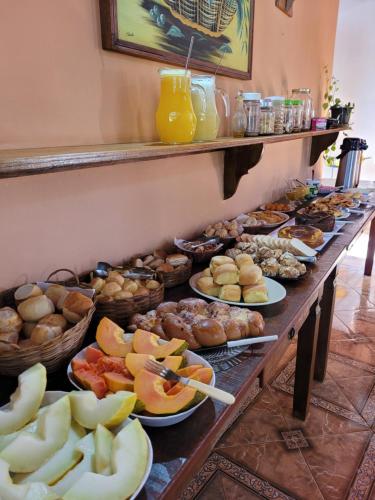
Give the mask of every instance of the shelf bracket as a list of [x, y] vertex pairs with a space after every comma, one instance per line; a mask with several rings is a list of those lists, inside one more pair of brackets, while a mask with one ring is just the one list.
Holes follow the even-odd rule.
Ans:
[[336, 131], [329, 134], [316, 136], [312, 137], [310, 157], [310, 166], [313, 166], [317, 162], [319, 158], [321, 153], [325, 150], [337, 140], [340, 131]]
[[234, 195], [236, 191], [242, 176], [247, 174], [249, 170], [255, 166], [260, 161], [263, 151], [263, 143], [225, 149], [224, 158], [224, 199], [229, 199]]

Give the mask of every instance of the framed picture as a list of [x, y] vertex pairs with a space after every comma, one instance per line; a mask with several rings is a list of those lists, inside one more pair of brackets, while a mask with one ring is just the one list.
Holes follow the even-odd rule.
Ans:
[[190, 67], [204, 72], [215, 72], [219, 63], [218, 74], [244, 79], [251, 79], [254, 8], [254, 0], [100, 0], [100, 11], [103, 48], [141, 57], [161, 61], [165, 64], [184, 66], [191, 38], [194, 35], [194, 42]]
[[294, 0], [275, 0], [275, 5], [286, 14], [290, 17], [293, 17], [293, 8]]

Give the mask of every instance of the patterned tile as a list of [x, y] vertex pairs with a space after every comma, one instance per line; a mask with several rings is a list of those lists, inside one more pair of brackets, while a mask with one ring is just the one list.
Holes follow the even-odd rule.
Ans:
[[330, 347], [330, 353], [338, 354], [348, 359], [348, 365], [351, 361], [355, 361], [371, 366], [375, 371], [375, 351], [370, 348], [368, 344], [360, 343], [353, 341], [351, 342], [331, 342]]
[[335, 310], [336, 312], [342, 310], [353, 310], [365, 308], [371, 308], [372, 306], [371, 302], [368, 301], [366, 297], [360, 294], [360, 293], [353, 289], [343, 285], [337, 285], [336, 289]]
[[375, 436], [374, 434], [365, 453], [347, 498], [349, 500], [356, 500], [360, 499], [366, 500], [370, 500], [374, 498], [373, 494], [375, 491]]
[[304, 435], [302, 430], [298, 429], [294, 430], [288, 431], [282, 431], [281, 434], [283, 438], [286, 445], [287, 449], [307, 448], [310, 446]]
[[363, 417], [370, 427], [375, 425], [375, 386], [374, 386], [363, 408], [361, 413]]
[[365, 404], [369, 397], [374, 386], [375, 382], [375, 375], [369, 375], [360, 377], [346, 378], [337, 379], [336, 382], [340, 389], [345, 395], [359, 413], [361, 413]]

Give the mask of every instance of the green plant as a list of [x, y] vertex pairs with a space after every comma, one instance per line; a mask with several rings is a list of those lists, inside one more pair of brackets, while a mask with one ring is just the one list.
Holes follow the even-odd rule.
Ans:
[[322, 105], [324, 111], [328, 111], [329, 108], [333, 106], [339, 106], [341, 103], [341, 99], [336, 96], [339, 90], [339, 84], [338, 86], [339, 81], [335, 76], [329, 76], [329, 72], [326, 64], [323, 69], [325, 76], [326, 84], [326, 88], [324, 96], [324, 101]]

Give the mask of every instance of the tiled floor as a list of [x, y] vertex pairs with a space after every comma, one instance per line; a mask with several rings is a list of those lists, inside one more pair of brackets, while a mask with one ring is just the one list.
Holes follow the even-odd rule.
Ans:
[[261, 391], [244, 413], [224, 435], [209, 458], [183, 495], [183, 499], [194, 498], [201, 500], [289, 499], [366, 500], [375, 499], [375, 270], [371, 279], [363, 276], [364, 240], [345, 259], [340, 267], [338, 280], [335, 313], [331, 342], [327, 377], [324, 383], [314, 383], [311, 408], [308, 418], [303, 422], [291, 416], [296, 344], [292, 343], [286, 354], [280, 362], [280, 372], [271, 385]]

